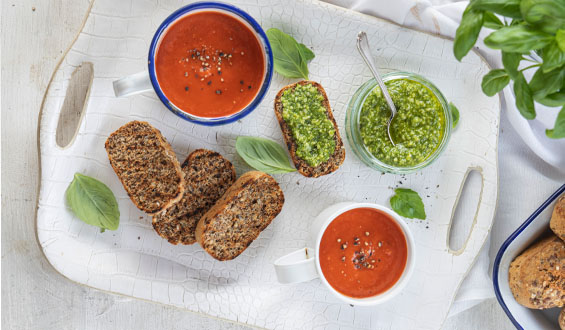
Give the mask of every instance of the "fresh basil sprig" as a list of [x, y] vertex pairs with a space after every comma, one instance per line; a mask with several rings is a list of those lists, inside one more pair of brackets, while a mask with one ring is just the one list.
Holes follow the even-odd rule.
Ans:
[[520, 8], [521, 14], [524, 20], [545, 32], [554, 34], [557, 30], [565, 26], [565, 1], [556, 0], [522, 0], [520, 3]]
[[514, 18], [521, 18], [520, 5], [520, 0], [473, 0], [473, 7], [475, 10], [479, 10], [487, 12], [490, 12], [504, 16]]
[[558, 138], [565, 138], [565, 105], [560, 111], [557, 117], [556, 124], [555, 122], [555, 127], [552, 129], [546, 130], [546, 134], [548, 137], [557, 139]]
[[265, 32], [272, 48], [274, 60], [274, 67], [275, 71], [284, 76], [290, 78], [301, 78], [308, 79], [308, 75], [309, 73], [307, 64], [316, 56], [306, 45], [297, 42], [293, 37], [275, 28], [271, 28]]
[[499, 49], [508, 52], [527, 53], [532, 50], [540, 49], [552, 42], [555, 38], [551, 35], [543, 32], [533, 27], [522, 25], [516, 25], [502, 28], [492, 33], [483, 40], [487, 46], [494, 49]]
[[517, 76], [514, 80], [514, 93], [516, 97], [516, 105], [519, 111], [524, 118], [529, 119], [534, 119], [536, 116], [535, 108], [531, 90], [522, 72], [519, 72]]
[[456, 31], [456, 34], [454, 42], [454, 55], [459, 61], [471, 50], [477, 39], [484, 21], [483, 16], [483, 12], [474, 10], [470, 7], [467, 7], [463, 14], [463, 16], [459, 27]]
[[395, 195], [391, 197], [390, 202], [392, 208], [395, 212], [404, 217], [409, 218], [426, 219], [426, 215], [424, 205], [422, 200], [418, 193], [410, 189], [402, 188], [396, 188], [395, 191]]
[[271, 140], [263, 138], [246, 136], [241, 136], [236, 139], [236, 151], [247, 164], [257, 170], [272, 174], [277, 174], [297, 171], [290, 164], [288, 157], [284, 149], [277, 143]]
[[459, 121], [460, 115], [458, 108], [451, 102], [449, 102], [449, 109], [451, 114], [452, 120], [452, 129], [455, 129]]
[[495, 95], [505, 87], [509, 83], [510, 79], [509, 75], [507, 74], [505, 70], [501, 69], [494, 69], [484, 76], [481, 85], [483, 91], [486, 95], [491, 96]]
[[[454, 40], [454, 55], [459, 61], [468, 53], [476, 42], [482, 27], [495, 29], [483, 40], [488, 47], [501, 50], [502, 54], [503, 69], [491, 70], [483, 79], [481, 86], [484, 93], [489, 96], [493, 96], [513, 81], [513, 88], [516, 99], [516, 106], [523, 117], [527, 119], [536, 118], [535, 102], [551, 107], [563, 107], [565, 103], [565, 1], [561, 0], [471, 0], [464, 12]], [[565, 138], [565, 125], [556, 121], [555, 128], [546, 131], [546, 135], [551, 138]], [[537, 69], [529, 83], [525, 78], [523, 71]], [[533, 52], [541, 56], [542, 61], [533, 60], [525, 56]], [[535, 62], [528, 66], [519, 67], [522, 61]], [[505, 16], [507, 20], [502, 20], [499, 16]]]
[[84, 222], [88, 224], [101, 228], [101, 232], [107, 229], [112, 230], [116, 230], [119, 225], [120, 214], [117, 201], [112, 191], [103, 183], [91, 177], [76, 172], [73, 180], [66, 191], [66, 198], [68, 205], [76, 216]]

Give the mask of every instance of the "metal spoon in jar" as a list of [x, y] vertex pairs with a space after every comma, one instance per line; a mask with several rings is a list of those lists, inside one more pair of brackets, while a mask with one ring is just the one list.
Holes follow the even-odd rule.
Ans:
[[389, 94], [387, 89], [378, 72], [371, 53], [368, 41], [367, 35], [364, 31], [360, 31], [357, 37], [357, 47], [359, 52], [372, 73], [377, 82], [381, 89], [383, 95], [385, 99], [391, 110], [391, 114], [387, 122], [387, 131], [389, 139], [394, 147], [395, 145], [391, 135], [390, 130], [391, 123], [394, 117], [397, 113], [396, 108]]

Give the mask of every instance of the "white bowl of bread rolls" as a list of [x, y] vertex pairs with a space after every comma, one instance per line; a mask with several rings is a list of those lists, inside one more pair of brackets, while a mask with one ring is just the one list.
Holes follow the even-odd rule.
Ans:
[[542, 204], [502, 245], [495, 259], [493, 270], [493, 282], [497, 298], [501, 306], [515, 326], [519, 329], [565, 329], [565, 185], [563, 185]]

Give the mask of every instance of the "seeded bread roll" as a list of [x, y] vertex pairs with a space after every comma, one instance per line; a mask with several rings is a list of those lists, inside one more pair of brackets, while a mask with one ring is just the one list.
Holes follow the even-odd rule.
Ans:
[[105, 147], [112, 167], [120, 180], [132, 202], [141, 210], [152, 215], [160, 211], [181, 198], [184, 190], [184, 181], [179, 162], [171, 147], [159, 131], [146, 122], [140, 121], [132, 121], [121, 127], [109, 136], [105, 143]]
[[[341, 165], [345, 158], [345, 149], [336, 123], [330, 106], [329, 101], [324, 89], [319, 83], [312, 81], [301, 81], [294, 84], [289, 85], [281, 89], [276, 96], [274, 104], [274, 111], [282, 131], [284, 139], [294, 164], [299, 173], [307, 177], [317, 177], [331, 173], [337, 170]], [[298, 85], [311, 85], [318, 89], [323, 97], [323, 106], [326, 110], [326, 114], [328, 118], [332, 123], [335, 128], [335, 133], [334, 137], [335, 143], [335, 150], [328, 160], [315, 167], [310, 166], [307, 162], [300, 158], [296, 155], [297, 145], [293, 138], [291, 129], [287, 123], [283, 120], [283, 106], [281, 100], [282, 96], [285, 91], [294, 89]]]
[[565, 241], [565, 195], [564, 195], [557, 199], [550, 222], [550, 227], [555, 234], [560, 238]]
[[530, 247], [515, 259], [511, 264], [509, 270], [509, 284], [512, 292], [517, 302], [526, 307], [534, 309], [543, 309], [557, 307], [563, 307], [565, 303], [565, 243], [553, 234]]
[[159, 235], [173, 244], [192, 244], [196, 242], [195, 233], [197, 224], [203, 214], [207, 212], [234, 182], [237, 177], [232, 163], [223, 157], [219, 153], [204, 149], [199, 149], [192, 152], [186, 159], [182, 165], [185, 181], [185, 191], [182, 199], [153, 217], [153, 227]]
[[272, 221], [280, 212], [284, 203], [284, 195], [278, 184], [271, 176], [259, 171], [252, 171], [241, 176], [203, 217], [199, 221], [196, 230], [196, 238], [203, 249], [216, 259], [222, 261], [234, 259], [244, 251]]
[[565, 330], [565, 308], [563, 309], [562, 309], [559, 315], [558, 322], [561, 330]]

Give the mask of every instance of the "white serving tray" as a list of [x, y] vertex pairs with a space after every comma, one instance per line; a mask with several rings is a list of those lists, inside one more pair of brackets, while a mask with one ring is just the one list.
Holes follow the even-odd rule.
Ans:
[[502, 245], [497, 254], [493, 268], [493, 282], [497, 299], [513, 324], [519, 329], [534, 329], [559, 330], [558, 317], [560, 309], [556, 308], [541, 310], [529, 309], [517, 303], [514, 298], [509, 286], [508, 277], [508, 271], [511, 262], [529, 246], [540, 238], [544, 233], [550, 232], [549, 224], [555, 203], [559, 196], [565, 193], [565, 184], [554, 193], [521, 225], [516, 229]]
[[[452, 54], [452, 41], [401, 27], [389, 22], [322, 3], [309, 1], [242, 0], [230, 2], [251, 14], [265, 28], [278, 27], [312, 48], [317, 55], [310, 65], [311, 78], [325, 87], [346, 147], [346, 160], [338, 172], [316, 179], [305, 178], [297, 173], [274, 175], [285, 194], [286, 202], [280, 215], [239, 258], [226, 262], [215, 261], [197, 246], [171, 246], [153, 231], [150, 218], [135, 208], [117, 179], [107, 159], [103, 143], [111, 132], [132, 119], [146, 120], [162, 131], [181, 161], [195, 148], [207, 148], [220, 152], [233, 162], [239, 175], [251, 169], [234, 153], [235, 138], [239, 135], [263, 136], [284, 143], [272, 108], [275, 95], [281, 87], [294, 81], [275, 75], [264, 101], [254, 112], [236, 123], [219, 127], [203, 127], [186, 122], [168, 111], [152, 93], [125, 98], [113, 97], [112, 80], [146, 69], [148, 46], [155, 30], [164, 18], [188, 1], [122, 1], [96, 0], [81, 32], [55, 73], [45, 98], [40, 125], [41, 181], [37, 221], [38, 238], [48, 260], [63, 275], [74, 281], [103, 290], [176, 306], [193, 311], [267, 328], [326, 328], [349, 327], [380, 329], [440, 329], [459, 287], [484, 243], [492, 224], [497, 198], [497, 144], [500, 107], [499, 99], [486, 97], [480, 87], [481, 77], [489, 71], [487, 63], [473, 51], [459, 64]], [[401, 294], [385, 304], [371, 308], [352, 307], [339, 301], [316, 280], [293, 286], [277, 284], [272, 262], [277, 258], [305, 246], [310, 222], [321, 210], [334, 203], [345, 201], [370, 202], [387, 205], [395, 186], [410, 187], [422, 194], [428, 217], [427, 221], [407, 220], [417, 245], [417, 258], [414, 276]], [[418, 173], [402, 176], [382, 174], [363, 165], [352, 151], [345, 137], [344, 120], [348, 99], [370, 75], [355, 47], [355, 37], [360, 30], [367, 31], [380, 67], [418, 73], [432, 81], [460, 108], [460, 123], [442, 157], [431, 166]], [[121, 213], [119, 230], [103, 232], [76, 219], [64, 204], [64, 193], [75, 172], [93, 176], [107, 184], [117, 196]], [[74, 142], [65, 150], [57, 146], [55, 140], [58, 119], [72, 72], [83, 62], [93, 63], [94, 76], [84, 115]], [[447, 244], [450, 225], [462, 183], [470, 168], [482, 172], [482, 186], [470, 236], [461, 251], [450, 251]]]

